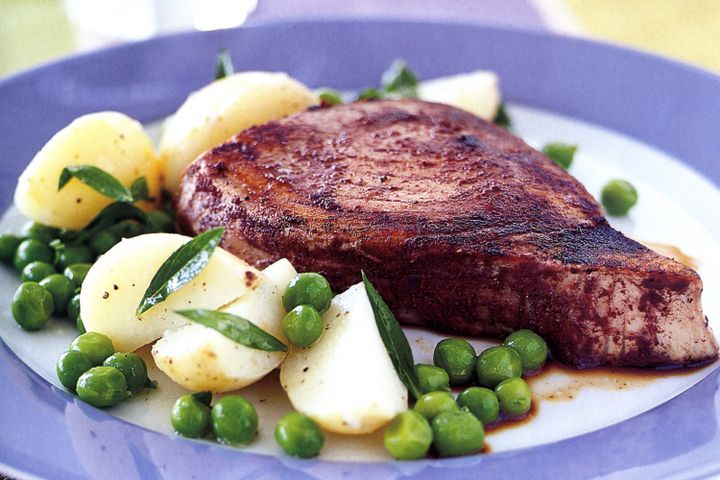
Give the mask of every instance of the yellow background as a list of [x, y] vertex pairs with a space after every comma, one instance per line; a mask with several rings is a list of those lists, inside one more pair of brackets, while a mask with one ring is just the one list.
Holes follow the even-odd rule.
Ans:
[[632, 46], [662, 54], [720, 73], [720, 0], [563, 0], [582, 29], [590, 36]]

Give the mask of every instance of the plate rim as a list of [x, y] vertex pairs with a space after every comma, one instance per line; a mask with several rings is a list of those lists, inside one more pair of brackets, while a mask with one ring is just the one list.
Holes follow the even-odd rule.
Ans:
[[[194, 31], [166, 34], [144, 40], [126, 43], [95, 51], [76, 54], [23, 71], [0, 80], [0, 93], [17, 82], [21, 82], [50, 70], [113, 52], [131, 51], [137, 48], [155, 48], [164, 42], [179, 38], [220, 35], [225, 32], [249, 29], [265, 29], [274, 27], [303, 24], [314, 25], [326, 23], [357, 24], [411, 24], [415, 26], [439, 25], [445, 28], [459, 26], [532, 37], [537, 38], [554, 38], [564, 42], [595, 47], [599, 46], [615, 51], [621, 51], [639, 58], [648, 59], [683, 70], [692, 75], [701, 75], [709, 78], [718, 83], [720, 93], [720, 77], [704, 69], [646, 52], [605, 42], [601, 42], [554, 33], [522, 28], [506, 27], [495, 25], [451, 20], [431, 21], [419, 19], [410, 19], [406, 20], [369, 18], [355, 19], [328, 17], [322, 17], [317, 19], [286, 20], [276, 19], [269, 21], [250, 21], [245, 25], [236, 28], [210, 32], [200, 32]], [[73, 403], [74, 396], [51, 385], [15, 355], [3, 339], [1, 347], [4, 353], [9, 355], [25, 369], [23, 373], [33, 375], [56, 393], [61, 392], [66, 402]], [[576, 440], [595, 434], [596, 431], [549, 444], [493, 454], [483, 457], [489, 459], [538, 449], [572, 440]], [[138, 429], [144, 435], [151, 435], [161, 437], [170, 437], [165, 434], [122, 420], [98, 409], [99, 413], [115, 421], [119, 421], [132, 429]], [[439, 463], [450, 466], [446, 473], [451, 473], [456, 463], [463, 464], [461, 459], [445, 459], [443, 460], [423, 460], [416, 463], [427, 465]], [[377, 462], [346, 462], [319, 460], [311, 460], [307, 462], [344, 464], [352, 466], [366, 466], [370, 464], [397, 464], [393, 461]], [[720, 459], [709, 459], [704, 463], [694, 465], [720, 468]], [[277, 459], [276, 455], [246, 452], [238, 456], [259, 456]], [[717, 377], [717, 369], [720, 365], [716, 363], [713, 372], [700, 382], [706, 382], [712, 377]], [[227, 447], [211, 445], [211, 449], [230, 451]], [[612, 429], [618, 424], [603, 428], [599, 431]], [[633, 418], [642, 417], [662, 406]], [[13, 467], [0, 459], [0, 465]], [[679, 159], [694, 170], [695, 166]], [[709, 178], [702, 172], [697, 172], [705, 178]], [[688, 394], [684, 391], [679, 397]]]

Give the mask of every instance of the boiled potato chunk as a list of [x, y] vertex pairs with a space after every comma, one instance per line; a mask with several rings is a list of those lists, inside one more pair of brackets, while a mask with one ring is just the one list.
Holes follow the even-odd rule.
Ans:
[[252, 126], [262, 124], [305, 109], [318, 102], [312, 92], [302, 84], [284, 73], [254, 71], [235, 74], [216, 81], [191, 94], [186, 101], [166, 123], [160, 143], [160, 153], [165, 179], [165, 188], [173, 192], [178, 188], [184, 169], [202, 153], [227, 141], [235, 134]]
[[[235, 342], [213, 329], [193, 323], [168, 332], [154, 345], [152, 352], [156, 365], [176, 383], [191, 391], [225, 392], [239, 389], [257, 381], [279, 366], [286, 356], [286, 352], [267, 352], [247, 347]], [[263, 283], [254, 293], [244, 296], [220, 310], [246, 318], [262, 329], [285, 341], [282, 332], [282, 320], [286, 312], [282, 304], [282, 295], [287, 285], [297, 272], [287, 260], [280, 260], [262, 271]]]
[[84, 164], [93, 165], [111, 174], [127, 186], [142, 175], [147, 179], [150, 195], [158, 197], [160, 186], [160, 176], [159, 161], [154, 151], [152, 143], [140, 123], [119, 112], [100, 112], [81, 116], [54, 135], [38, 153], [20, 176], [15, 192], [14, 201], [20, 212], [38, 222], [50, 226], [69, 229], [79, 229], [87, 225], [111, 200], [75, 179], [71, 180], [62, 190], [58, 191], [58, 180], [63, 169], [68, 166]]
[[192, 323], [169, 331], [153, 345], [152, 354], [158, 368], [170, 377], [174, 382], [191, 391], [202, 391], [223, 392], [235, 390], [255, 382], [277, 367], [285, 356], [285, 352], [268, 352], [249, 348], [233, 341], [215, 330], [196, 323]]
[[407, 391], [396, 372], [377, 329], [373, 313], [364, 287], [361, 282], [334, 298], [330, 308], [322, 317], [327, 329], [320, 339], [306, 349], [292, 348], [281, 368], [280, 380], [295, 408], [313, 419], [326, 430], [346, 434], [364, 434], [373, 432], [383, 426], [408, 407]]
[[263, 280], [260, 272], [228, 252], [218, 247], [213, 253], [207, 266], [191, 281], [172, 294], [164, 301], [154, 306], [138, 317], [135, 312], [138, 305], [151, 280], [164, 261], [176, 250], [191, 239], [185, 236], [176, 234], [157, 233], [142, 235], [122, 241], [98, 259], [88, 272], [83, 284], [80, 301], [82, 319], [86, 330], [99, 332], [109, 336], [117, 351], [132, 351], [161, 337], [166, 330], [187, 324], [191, 321], [173, 312], [184, 309], [217, 309], [260, 288]]
[[282, 300], [283, 295], [286, 288], [292, 279], [298, 274], [288, 259], [281, 259], [265, 268], [262, 272], [265, 281], [253, 294], [244, 296], [221, 310], [247, 319], [286, 343], [282, 328], [282, 321], [286, 313]]
[[498, 78], [494, 72], [478, 70], [473, 72], [429, 80], [420, 83], [418, 89], [419, 98], [425, 101], [447, 104], [467, 111], [489, 121], [494, 119], [501, 102]]

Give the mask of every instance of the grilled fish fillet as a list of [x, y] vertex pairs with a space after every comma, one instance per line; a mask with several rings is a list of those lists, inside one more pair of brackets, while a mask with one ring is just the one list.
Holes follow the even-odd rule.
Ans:
[[367, 102], [310, 110], [240, 132], [229, 142], [201, 156], [187, 170], [175, 200], [179, 224], [186, 233], [196, 234], [216, 226], [228, 226], [223, 246], [260, 267], [286, 256], [299, 271], [317, 271], [326, 275], [337, 292], [359, 281], [361, 268], [368, 274], [401, 322], [427, 326], [452, 334], [501, 336], [519, 328], [531, 328], [546, 338], [556, 359], [579, 368], [601, 365], [673, 365], [707, 361], [717, 357], [718, 345], [701, 310], [702, 281], [694, 271], [635, 242], [609, 226], [598, 204], [582, 185], [553, 162], [506, 131], [465, 112], [443, 105], [404, 100]]

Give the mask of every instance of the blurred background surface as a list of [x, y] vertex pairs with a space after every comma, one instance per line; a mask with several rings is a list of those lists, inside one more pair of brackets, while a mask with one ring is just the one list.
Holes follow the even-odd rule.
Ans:
[[716, 0], [0, 0], [0, 77], [67, 55], [114, 44], [148, 38], [156, 35], [185, 30], [208, 30], [233, 27], [247, 23], [303, 18], [336, 17], [365, 18], [369, 17], [456, 20], [531, 29], [549, 30], [568, 35], [591, 37], [653, 52], [720, 73], [720, 1]]

